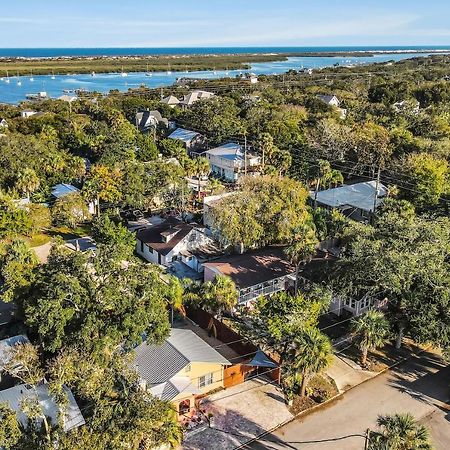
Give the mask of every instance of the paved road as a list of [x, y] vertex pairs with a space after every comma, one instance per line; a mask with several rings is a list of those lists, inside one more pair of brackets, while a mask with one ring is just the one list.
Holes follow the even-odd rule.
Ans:
[[331, 450], [363, 450], [365, 440], [363, 436], [367, 428], [375, 429], [377, 415], [398, 412], [409, 412], [428, 426], [431, 430], [435, 449], [442, 450], [450, 448], [450, 407], [448, 403], [449, 398], [450, 366], [446, 366], [434, 354], [425, 353], [408, 362], [345, 393], [343, 397], [311, 414], [288, 424], [274, 433], [247, 447], [256, 450], [271, 449], [283, 450], [290, 449]]

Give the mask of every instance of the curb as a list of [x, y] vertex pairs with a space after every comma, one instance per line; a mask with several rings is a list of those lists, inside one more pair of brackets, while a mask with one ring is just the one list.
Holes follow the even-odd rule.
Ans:
[[403, 357], [391, 365], [381, 370], [371, 377], [355, 385], [340, 393], [339, 393], [322, 403], [318, 404], [298, 413], [291, 418], [253, 438], [246, 442], [238, 446], [233, 448], [233, 450], [240, 450], [246, 448], [248, 444], [254, 443], [261, 438], [294, 421], [303, 416], [306, 416], [320, 409], [325, 407], [344, 396], [347, 392], [372, 380], [403, 363], [412, 359], [413, 357], [418, 356], [432, 348], [432, 346], [429, 346], [407, 357]]

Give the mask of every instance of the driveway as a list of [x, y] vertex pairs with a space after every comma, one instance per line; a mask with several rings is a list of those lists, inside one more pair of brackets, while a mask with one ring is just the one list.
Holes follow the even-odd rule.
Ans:
[[435, 448], [441, 450], [450, 448], [450, 407], [448, 403], [449, 397], [450, 366], [446, 366], [438, 356], [433, 353], [426, 352], [403, 364], [350, 390], [334, 402], [294, 421], [256, 442], [245, 447], [253, 449], [284, 449], [345, 450], [361, 450], [364, 446], [364, 435], [367, 428], [375, 429], [377, 415], [398, 412], [410, 412], [423, 423], [430, 427]]
[[275, 386], [267, 383], [265, 379], [255, 378], [233, 387], [212, 395], [207, 398], [203, 404], [209, 413], [213, 413], [213, 422], [211, 427], [193, 436], [188, 437], [183, 443], [182, 448], [187, 450], [228, 450], [246, 442], [252, 438], [257, 436], [266, 429], [274, 427], [292, 418], [292, 414], [287, 410], [281, 391]]

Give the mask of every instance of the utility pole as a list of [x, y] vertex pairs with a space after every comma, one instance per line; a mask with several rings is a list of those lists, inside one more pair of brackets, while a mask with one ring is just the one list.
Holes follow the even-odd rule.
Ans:
[[370, 440], [370, 431], [371, 433], [370, 429], [368, 429], [366, 430], [365, 439], [365, 444], [364, 449], [367, 450], [368, 450], [368, 448]]
[[378, 195], [380, 182], [381, 170], [381, 166], [379, 165], [378, 167], [376, 183], [374, 198], [373, 209], [373, 218], [375, 215], [376, 210]]
[[244, 136], [244, 174], [247, 175], [247, 137], [245, 133]]
[[161, 87], [161, 91], [160, 95], [161, 99], [160, 97], [161, 101], [162, 101], [164, 97], [163, 96], [163, 87]]

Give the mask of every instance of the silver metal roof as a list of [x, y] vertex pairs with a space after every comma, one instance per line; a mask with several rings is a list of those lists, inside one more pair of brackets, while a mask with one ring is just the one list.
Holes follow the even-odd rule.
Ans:
[[[21, 403], [28, 398], [33, 398], [37, 395], [38, 400], [44, 414], [51, 419], [52, 423], [57, 424], [60, 411], [58, 406], [49, 393], [48, 386], [44, 384], [40, 385], [35, 388], [23, 384], [18, 385], [6, 390], [0, 391], [0, 403], [7, 403], [12, 410], [16, 411], [18, 420], [25, 426], [28, 420], [26, 415], [21, 410]], [[64, 387], [68, 400], [68, 404], [65, 409], [64, 422], [64, 431], [69, 431], [84, 424], [85, 422], [80, 410], [70, 390], [66, 387]]]
[[[143, 343], [138, 346], [135, 350], [135, 358], [132, 365], [138, 372], [141, 378], [146, 381], [151, 388], [155, 395], [169, 396], [169, 392], [174, 393], [177, 389], [177, 383], [173, 382], [174, 378], [185, 378], [175, 376], [190, 363], [194, 362], [213, 363], [227, 365], [232, 364], [192, 331], [184, 329], [172, 329], [170, 335], [163, 344], [159, 345]], [[170, 382], [172, 385], [160, 386]], [[178, 394], [176, 393], [172, 398]]]
[[0, 372], [10, 360], [10, 354], [11, 350], [15, 345], [20, 344], [29, 343], [28, 337], [25, 335], [17, 335], [4, 340], [0, 341]]
[[[376, 181], [370, 181], [349, 185], [344, 185], [340, 187], [317, 192], [317, 202], [335, 208], [347, 205], [356, 208], [366, 211], [372, 212], [373, 210], [375, 195], [377, 196], [376, 202], [377, 206], [383, 202], [382, 197], [387, 196], [387, 188], [380, 182], [378, 192], [376, 192]], [[315, 193], [310, 191], [310, 197], [314, 199]]]

